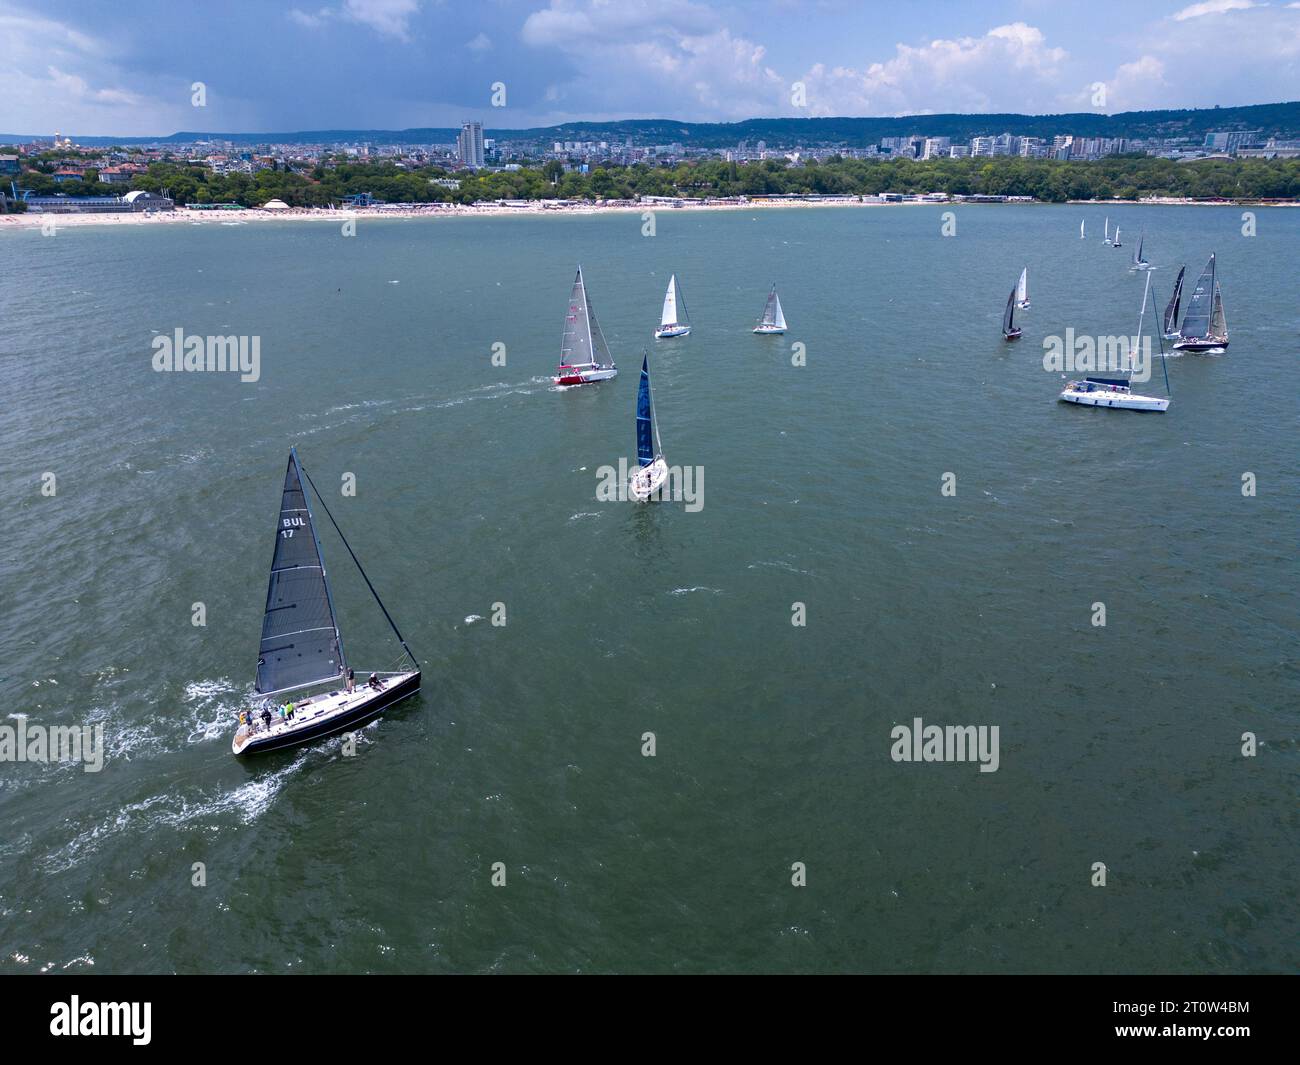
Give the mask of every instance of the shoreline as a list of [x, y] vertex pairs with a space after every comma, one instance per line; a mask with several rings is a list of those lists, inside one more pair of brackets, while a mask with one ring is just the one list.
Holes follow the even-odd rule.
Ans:
[[500, 204], [391, 207], [376, 206], [352, 209], [320, 208], [193, 210], [183, 207], [160, 213], [27, 212], [0, 216], [0, 231], [39, 228], [47, 218], [55, 219], [55, 228], [86, 226], [248, 224], [256, 222], [345, 222], [349, 220], [399, 219], [431, 219], [524, 216], [560, 216], [683, 211], [723, 211], [832, 208], [930, 207], [934, 208], [1024, 206], [1081, 206], [1298, 207], [1300, 202], [1241, 200], [1209, 202], [1177, 198], [1161, 198], [1145, 200], [1070, 200], [1063, 204], [1019, 201], [1013, 204], [961, 201], [915, 201], [895, 202], [863, 201], [753, 200], [740, 203], [704, 201], [697, 203], [593, 204], [546, 206], [547, 200], [510, 205]]

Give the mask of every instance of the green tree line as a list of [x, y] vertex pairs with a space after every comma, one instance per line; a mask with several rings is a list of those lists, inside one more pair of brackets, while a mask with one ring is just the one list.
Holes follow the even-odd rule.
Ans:
[[[1204, 198], [1300, 198], [1300, 160], [1214, 159], [1180, 162], [1135, 154], [1087, 162], [1006, 157], [920, 160], [858, 160], [835, 157], [820, 163], [794, 165], [782, 160], [742, 163], [711, 159], [668, 165], [594, 166], [586, 173], [565, 169], [556, 161], [515, 171], [451, 172], [435, 166], [406, 169], [389, 162], [341, 161], [303, 173], [282, 169], [219, 175], [200, 165], [178, 161], [153, 163], [147, 173], [134, 178], [130, 188], [169, 194], [178, 204], [231, 202], [256, 207], [275, 197], [295, 207], [339, 204], [348, 194], [371, 193], [378, 202], [461, 203], [500, 199], [633, 199], [643, 195], [702, 197], [808, 194], [876, 195], [883, 192], [1016, 195], [1057, 203], [1072, 199], [1132, 199], [1152, 195]], [[97, 182], [92, 171], [85, 180], [57, 183], [47, 174], [28, 170], [18, 183], [40, 194], [102, 195], [122, 189]], [[448, 177], [461, 181], [455, 190], [435, 183]]]

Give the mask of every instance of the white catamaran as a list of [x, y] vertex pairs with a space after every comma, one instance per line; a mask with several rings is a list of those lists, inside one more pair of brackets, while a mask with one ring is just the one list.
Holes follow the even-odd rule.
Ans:
[[[353, 684], [354, 671], [348, 668], [320, 543], [316, 535], [310, 499], [302, 478], [316, 491], [309, 474], [301, 467], [295, 449], [291, 449], [283, 487], [254, 684], [262, 704], [242, 712], [231, 750], [240, 756], [294, 746], [364, 725], [388, 707], [420, 691], [420, 667], [317, 491], [316, 495], [414, 668], [396, 672], [372, 673], [359, 687]], [[311, 688], [325, 689], [303, 698], [280, 702], [276, 697]]]
[[636, 417], [638, 468], [629, 478], [629, 491], [633, 498], [640, 502], [661, 498], [660, 490], [667, 481], [669, 473], [659, 436], [648, 368], [648, 356], [644, 352], [638, 395]]
[[553, 380], [558, 385], [576, 385], [609, 379], [617, 376], [617, 369], [591, 305], [585, 286], [581, 267], [579, 265], [573, 286], [566, 315], [562, 343], [561, 359]]
[[787, 325], [776, 289], [773, 283], [768, 296], [761, 316], [757, 325], [752, 331], [756, 334], [782, 334], [787, 330]]
[[[1144, 396], [1131, 392], [1131, 376], [1135, 372], [1137, 351], [1142, 342], [1143, 324], [1150, 284], [1151, 274], [1147, 272], [1137, 335], [1134, 339], [1135, 345], [1129, 352], [1129, 368], [1121, 371], [1129, 376], [1115, 378], [1103, 377], [1088, 377], [1081, 381], [1069, 382], [1058, 398], [1062, 401], [1081, 405], [1158, 412], [1166, 412], [1171, 401], [1168, 397]], [[1163, 348], [1161, 344], [1161, 362], [1164, 367]], [[1167, 372], [1166, 368], [1166, 383], [1168, 391]]]
[[1179, 329], [1180, 337], [1174, 344], [1174, 349], [1199, 354], [1224, 354], [1229, 342], [1222, 297], [1217, 277], [1216, 256], [1212, 254], [1187, 301], [1183, 320]]
[[665, 294], [660, 325], [654, 332], [655, 338], [670, 338], [689, 335], [691, 329], [683, 296], [679, 290], [674, 273], [671, 277]]
[[1022, 271], [1017, 283], [1016, 294], [1016, 306], [1021, 309], [1026, 309], [1030, 307], [1030, 302], [1027, 291], [1027, 265]]

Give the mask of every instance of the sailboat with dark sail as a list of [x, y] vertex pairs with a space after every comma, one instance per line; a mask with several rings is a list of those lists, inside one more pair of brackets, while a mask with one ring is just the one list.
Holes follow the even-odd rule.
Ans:
[[1165, 309], [1162, 320], [1162, 337], [1166, 340], [1178, 340], [1181, 336], [1178, 326], [1178, 316], [1186, 267], [1184, 265], [1180, 268], [1175, 281], [1171, 298]]
[[1004, 340], [1011, 341], [1020, 338], [1022, 334], [1022, 330], [1014, 324], [1014, 312], [1016, 301], [1016, 289], [1013, 288], [1008, 298], [1004, 312], [1002, 329]]
[[1223, 354], [1227, 347], [1229, 340], [1220, 287], [1217, 276], [1216, 257], [1212, 254], [1187, 301], [1184, 316], [1179, 330], [1180, 338], [1174, 343], [1174, 349], [1199, 354]]
[[565, 386], [582, 384], [609, 379], [617, 376], [617, 369], [594, 312], [586, 289], [581, 266], [579, 265], [571, 293], [562, 338], [561, 360], [553, 379], [556, 384]]
[[1150, 263], [1143, 257], [1144, 231], [1140, 231], [1139, 244], [1135, 250], [1132, 262], [1133, 269], [1143, 271], [1150, 269]]
[[638, 468], [629, 479], [629, 491], [635, 500], [642, 502], [661, 497], [660, 491], [667, 480], [669, 471], [665, 460], [655, 417], [654, 404], [648, 367], [648, 356], [643, 352], [643, 363], [639, 385], [636, 418]]
[[[413, 668], [369, 674], [368, 681], [357, 687], [347, 662], [321, 546], [316, 533], [310, 498], [305, 483], [317, 490], [291, 448], [284, 483], [269, 579], [254, 687], [262, 705], [243, 712], [231, 749], [239, 756], [295, 746], [367, 724], [387, 708], [419, 691], [422, 671], [319, 493], [318, 499], [388, 621]], [[314, 688], [320, 690], [304, 698], [277, 702], [277, 697]]]

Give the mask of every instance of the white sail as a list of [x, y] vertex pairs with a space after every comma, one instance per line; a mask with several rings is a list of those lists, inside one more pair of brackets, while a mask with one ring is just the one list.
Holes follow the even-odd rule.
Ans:
[[1081, 220], [1080, 231], [1080, 239], [1085, 239], [1085, 226], [1086, 220]]
[[773, 325], [777, 328], [784, 330], [788, 327], [783, 312], [779, 298], [774, 289], [773, 294]]
[[1108, 217], [1106, 217], [1104, 223], [1104, 243], [1110, 243], [1111, 239], [1109, 233]]
[[661, 320], [661, 328], [678, 324], [677, 309], [677, 287], [674, 273], [670, 278], [664, 299]]
[[1023, 268], [1018, 281], [1016, 297], [1018, 303], [1024, 304], [1028, 301], [1027, 292], [1027, 267]]

